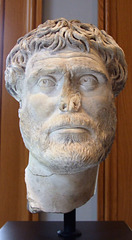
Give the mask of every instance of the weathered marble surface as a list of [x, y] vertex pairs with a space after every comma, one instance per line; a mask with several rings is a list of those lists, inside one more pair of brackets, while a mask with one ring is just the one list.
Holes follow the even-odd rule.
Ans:
[[[96, 188], [96, 184], [98, 173], [98, 166], [93, 167], [86, 170], [82, 172], [71, 174], [57, 174], [48, 172], [46, 168], [40, 163], [38, 164], [34, 158], [30, 155], [29, 159], [29, 164], [25, 171], [25, 179], [27, 187], [27, 191], [29, 202], [29, 208], [30, 212], [34, 212], [39, 211], [50, 212], [59, 212], [65, 213], [73, 210], [73, 205], [75, 209], [76, 208], [86, 203], [94, 194]], [[36, 171], [36, 164], [39, 169], [37, 169], [41, 171]]]
[[99, 163], [105, 159], [110, 150], [115, 135], [116, 123], [116, 112], [114, 99], [124, 87], [127, 76], [127, 67], [123, 51], [111, 37], [103, 31], [99, 31], [94, 25], [80, 23], [79, 21], [67, 21], [66, 19], [50, 20], [43, 24], [20, 39], [7, 58], [7, 66], [5, 74], [6, 86], [10, 94], [19, 101], [20, 105], [19, 111], [20, 125], [21, 132], [25, 145], [29, 150], [30, 154], [29, 159], [29, 163], [26, 169], [25, 178], [27, 189], [27, 196], [29, 204], [29, 211], [34, 212], [42, 211], [49, 212], [68, 212], [75, 208], [80, 206], [86, 202], [93, 196], [96, 186]]

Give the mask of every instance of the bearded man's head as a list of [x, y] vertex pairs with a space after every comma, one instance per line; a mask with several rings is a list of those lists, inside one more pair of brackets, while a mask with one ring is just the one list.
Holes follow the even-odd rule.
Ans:
[[[76, 20], [68, 21], [62, 18], [60, 19], [48, 21], [18, 40], [17, 43], [8, 56], [5, 75], [7, 91], [20, 103], [19, 115], [20, 119], [20, 128], [23, 139], [26, 146], [29, 150], [32, 158], [52, 174], [75, 174], [96, 166], [105, 159], [110, 150], [115, 135], [116, 123], [116, 112], [114, 99], [124, 87], [127, 77], [127, 67], [123, 51], [112, 38], [105, 31], [101, 31], [91, 24], [82, 23]], [[30, 170], [39, 176], [43, 173], [32, 164]]]

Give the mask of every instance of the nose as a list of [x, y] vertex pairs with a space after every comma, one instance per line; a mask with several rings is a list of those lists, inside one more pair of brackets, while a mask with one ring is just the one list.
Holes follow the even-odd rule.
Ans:
[[59, 109], [63, 112], [75, 112], [79, 111], [81, 104], [81, 96], [79, 92], [78, 92], [74, 94], [70, 94], [64, 97], [61, 97], [60, 106], [59, 104]]

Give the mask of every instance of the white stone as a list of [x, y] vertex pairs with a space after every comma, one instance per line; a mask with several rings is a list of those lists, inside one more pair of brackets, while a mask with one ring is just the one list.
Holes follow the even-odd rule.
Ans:
[[[30, 153], [30, 159], [29, 164], [25, 171], [25, 179], [27, 187], [27, 195], [29, 202], [29, 209], [31, 213], [39, 211], [48, 212], [65, 213], [73, 210], [73, 205], [75, 209], [76, 208], [86, 203], [94, 194], [96, 187], [96, 183], [98, 172], [98, 166], [93, 167], [86, 170], [82, 172], [71, 174], [60, 174], [49, 173], [40, 162], [38, 165]], [[34, 168], [36, 164], [40, 171], [36, 173], [36, 169]], [[33, 168], [30, 165], [31, 162], [31, 165], [35, 164]]]
[[116, 123], [116, 111], [114, 101], [114, 97], [123, 89], [127, 76], [127, 68], [123, 52], [111, 37], [103, 31], [99, 31], [95, 26], [78, 22], [69, 22], [65, 19], [61, 19], [56, 21], [50, 21], [42, 25], [19, 41], [7, 58], [6, 81], [7, 88], [11, 95], [17, 99], [20, 103], [19, 115], [20, 121], [20, 129], [24, 142], [30, 153], [29, 162], [25, 172], [25, 178], [27, 189], [27, 195], [30, 212], [68, 212], [86, 203], [94, 194], [96, 186], [99, 164], [106, 157], [110, 150], [115, 135]]

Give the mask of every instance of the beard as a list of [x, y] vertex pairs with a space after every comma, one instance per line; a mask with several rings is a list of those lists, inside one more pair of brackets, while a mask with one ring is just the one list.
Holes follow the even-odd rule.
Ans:
[[[68, 174], [77, 173], [85, 170], [89, 168], [97, 165], [105, 159], [111, 148], [115, 134], [116, 124], [116, 112], [114, 103], [111, 103], [107, 108], [101, 109], [97, 114], [95, 118], [91, 117], [84, 112], [67, 113], [63, 115], [54, 115], [44, 122], [38, 121], [31, 115], [30, 111], [26, 108], [19, 110], [20, 118], [20, 128], [24, 143], [27, 148], [36, 159], [46, 167], [53, 173], [58, 174]], [[84, 131], [75, 133], [64, 132], [61, 130], [67, 127], [67, 126], [79, 128], [81, 125]]]

